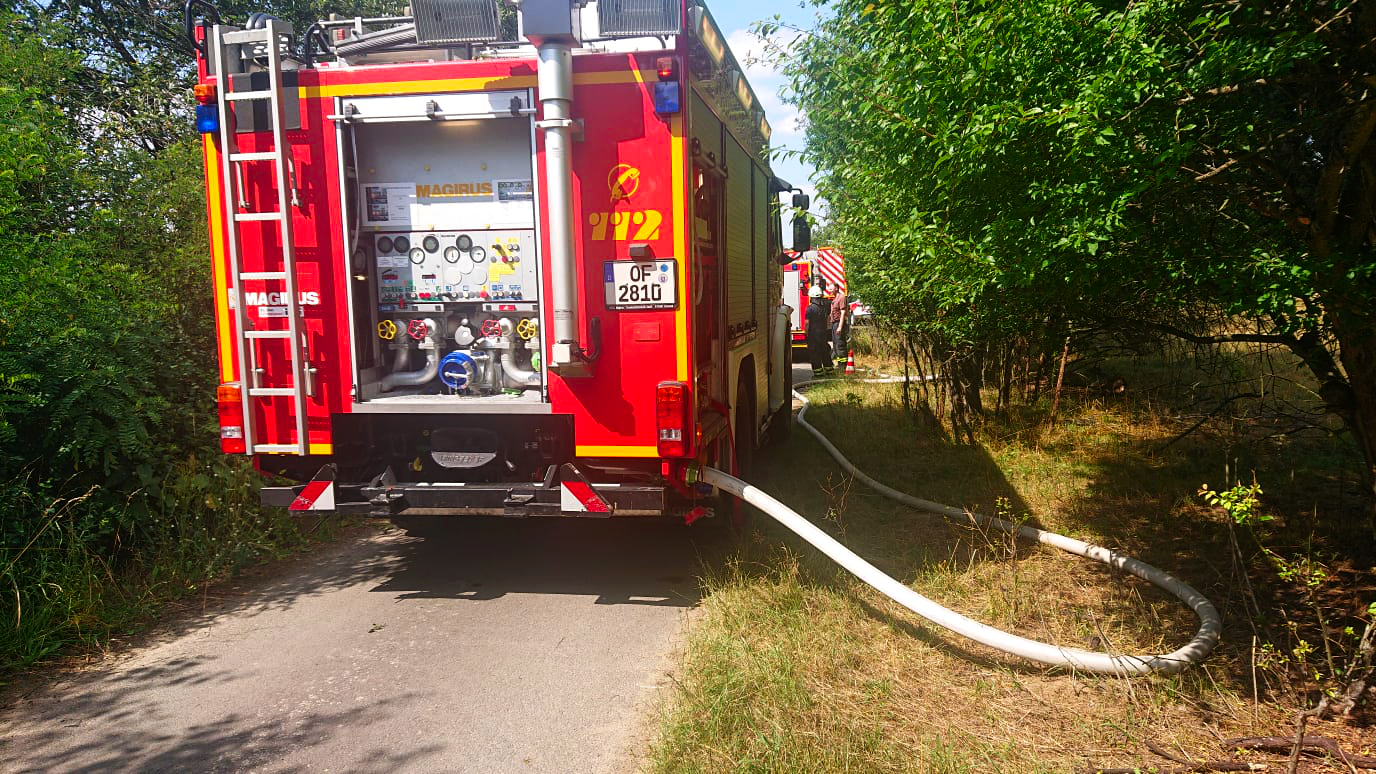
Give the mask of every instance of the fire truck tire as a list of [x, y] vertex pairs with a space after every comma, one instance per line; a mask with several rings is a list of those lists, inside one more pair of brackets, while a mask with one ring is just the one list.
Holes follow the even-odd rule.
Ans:
[[[755, 402], [753, 392], [754, 379], [748, 369], [743, 369], [737, 389], [737, 403], [733, 433], [734, 466], [737, 471], [737, 477], [747, 480], [753, 475], [756, 447], [756, 437]], [[750, 529], [756, 509], [739, 498], [726, 497], [727, 503], [726, 511], [728, 532], [733, 540], [741, 541]]]
[[747, 476], [753, 472], [757, 440], [755, 432], [755, 403], [752, 391], [753, 380], [748, 380], [743, 372], [737, 392], [737, 402], [734, 433], [735, 461], [739, 477]]
[[774, 411], [767, 429], [766, 441], [768, 445], [775, 446], [784, 444], [790, 436], [793, 422], [792, 413], [792, 371], [791, 364], [787, 364], [784, 370], [784, 386], [783, 390], [786, 397], [783, 403]]

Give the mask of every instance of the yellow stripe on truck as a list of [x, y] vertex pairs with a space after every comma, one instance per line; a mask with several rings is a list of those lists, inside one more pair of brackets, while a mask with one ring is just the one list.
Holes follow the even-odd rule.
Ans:
[[590, 446], [578, 445], [575, 449], [575, 455], [581, 457], [658, 457], [658, 448], [654, 446]]
[[[304, 86], [299, 88], [299, 95], [303, 98], [320, 98], [349, 97], [421, 93], [485, 91], [534, 87], [538, 84], [535, 76], [494, 75], [477, 77], [407, 81], [390, 81], [371, 83]], [[574, 73], [574, 85], [588, 85], [642, 83], [657, 80], [657, 74], [651, 70], [628, 70], [624, 71]]]
[[[683, 120], [680, 114], [670, 116], [669, 127], [671, 138], [671, 182], [675, 257], [679, 265], [679, 276], [691, 280], [691, 257], [687, 253], [684, 188], [687, 184], [684, 174], [684, 164], [685, 140], [683, 128]], [[690, 348], [686, 321], [688, 301], [687, 282], [681, 280], [678, 284], [679, 296], [675, 318], [675, 338], [677, 349], [677, 381], [690, 382], [688, 361]]]
[[210, 247], [212, 262], [212, 276], [218, 337], [219, 359], [221, 383], [233, 382], [234, 363], [228, 299], [228, 291], [223, 240], [224, 224], [223, 187], [220, 176], [221, 166], [219, 154], [215, 146], [212, 133], [207, 133], [203, 135], [204, 156], [206, 161], [208, 185], [208, 205], [210, 225]]

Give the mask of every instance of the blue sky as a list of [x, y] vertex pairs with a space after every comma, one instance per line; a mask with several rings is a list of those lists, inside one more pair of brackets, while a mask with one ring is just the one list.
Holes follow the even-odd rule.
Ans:
[[[737, 58], [745, 69], [746, 75], [762, 105], [773, 130], [772, 145], [776, 148], [802, 150], [803, 136], [796, 107], [784, 104], [778, 94], [785, 81], [761, 56], [767, 44], [749, 33], [751, 22], [770, 19], [777, 13], [783, 23], [807, 29], [814, 28], [818, 13], [826, 11], [799, 0], [755, 0], [743, 3], [726, 0], [707, 0], [707, 4]], [[816, 191], [810, 180], [813, 169], [796, 159], [788, 158], [774, 160], [773, 169], [776, 174], [810, 194]], [[791, 40], [794, 34], [786, 32], [776, 36], [776, 42]]]

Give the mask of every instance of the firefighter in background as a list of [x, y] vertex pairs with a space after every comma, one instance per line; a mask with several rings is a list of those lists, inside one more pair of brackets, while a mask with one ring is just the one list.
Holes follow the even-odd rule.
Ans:
[[810, 301], [806, 311], [805, 325], [809, 357], [815, 378], [834, 373], [830, 349], [831, 329], [829, 325], [830, 307], [821, 286], [814, 284], [809, 290]]
[[850, 328], [850, 311], [848, 299], [843, 288], [838, 285], [835, 289], [835, 294], [830, 306], [828, 319], [833, 346], [833, 355], [837, 368], [842, 370], [846, 367], [849, 355], [848, 337]]

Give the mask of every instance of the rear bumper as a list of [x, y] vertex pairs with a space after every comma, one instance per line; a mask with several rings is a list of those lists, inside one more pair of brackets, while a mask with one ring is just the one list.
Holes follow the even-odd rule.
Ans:
[[[654, 516], [669, 513], [669, 490], [660, 486], [593, 483], [592, 487], [610, 507], [610, 512], [582, 511], [565, 511], [561, 505], [561, 490], [558, 485], [493, 483], [396, 483], [391, 485], [335, 483], [333, 512], [344, 514], [386, 517], [401, 515], [495, 515], [512, 517], [545, 516], [599, 517]], [[261, 503], [269, 507], [290, 507], [309, 485], [303, 484], [294, 486], [266, 487], [261, 490]]]

